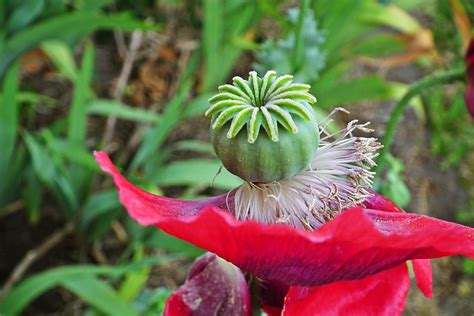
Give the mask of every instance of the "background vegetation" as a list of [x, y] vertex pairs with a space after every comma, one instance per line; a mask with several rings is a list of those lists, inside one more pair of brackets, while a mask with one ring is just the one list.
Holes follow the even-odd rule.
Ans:
[[[337, 0], [290, 1], [274, 0], [155, 0], [38, 0], [4, 1], [0, 3], [0, 253], [0, 315], [26, 314], [59, 315], [137, 315], [160, 314], [169, 292], [183, 281], [190, 262], [203, 251], [152, 228], [142, 228], [128, 218], [119, 203], [110, 179], [101, 174], [90, 153], [95, 149], [107, 150], [127, 177], [146, 190], [175, 197], [193, 199], [235, 188], [241, 181], [224, 170], [216, 176], [220, 165], [208, 141], [208, 121], [202, 116], [216, 87], [236, 75], [244, 76], [252, 69], [293, 73], [299, 81], [310, 83], [318, 101], [316, 111], [322, 119], [340, 105], [351, 111], [352, 115], [337, 115], [333, 128], [354, 118], [371, 120], [385, 146], [378, 162], [376, 188], [407, 209], [474, 225], [474, 128], [463, 100], [465, 47], [473, 32], [474, 4], [468, 0]], [[474, 262], [455, 258], [437, 263], [440, 289], [433, 301], [421, 302], [413, 295], [408, 313], [473, 314]]]

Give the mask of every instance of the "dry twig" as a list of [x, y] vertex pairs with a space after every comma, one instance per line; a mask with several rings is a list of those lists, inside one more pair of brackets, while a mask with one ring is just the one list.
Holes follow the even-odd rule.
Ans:
[[24, 207], [24, 204], [22, 200], [18, 200], [9, 204], [4, 208], [1, 210], [0, 211], [0, 219], [16, 212]]
[[[125, 60], [122, 67], [113, 96], [115, 100], [121, 100], [122, 98], [128, 81], [132, 70], [133, 64], [135, 61], [137, 56], [138, 50], [142, 42], [143, 32], [139, 31], [136, 31], [132, 33], [128, 51], [126, 54]], [[109, 116], [107, 120], [105, 130], [101, 144], [102, 149], [108, 144], [109, 144], [113, 136], [117, 119], [117, 118], [113, 116]]]
[[[192, 41], [184, 43], [181, 48], [181, 54], [180, 58], [178, 62], [178, 69], [175, 77], [170, 86], [168, 97], [171, 98], [176, 92], [178, 88], [177, 84], [181, 75], [183, 73], [191, 55], [192, 50], [196, 49], [196, 43]], [[149, 124], [140, 124], [135, 130], [128, 142], [122, 155], [118, 158], [118, 163], [122, 164], [129, 159], [130, 154], [134, 152], [139, 145], [143, 135], [143, 133], [148, 126], [149, 128]], [[160, 105], [159, 103], [153, 103], [149, 109], [151, 112], [155, 113], [158, 109]]]
[[5, 283], [3, 287], [0, 292], [0, 299], [6, 296], [17, 282], [22, 279], [22, 278], [30, 266], [37, 260], [61, 242], [65, 236], [69, 235], [74, 229], [74, 225], [72, 222], [68, 222], [67, 224], [47, 238], [46, 240], [37, 247], [29, 250], [23, 258], [18, 264], [13, 271]]

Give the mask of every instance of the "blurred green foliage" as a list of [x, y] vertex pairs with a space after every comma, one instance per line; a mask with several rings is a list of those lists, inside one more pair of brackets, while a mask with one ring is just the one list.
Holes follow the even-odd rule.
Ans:
[[[169, 289], [148, 287], [147, 282], [152, 273], [152, 267], [176, 259], [167, 255], [151, 255], [149, 249], [156, 249], [181, 258], [193, 258], [202, 254], [201, 250], [153, 228], [143, 228], [124, 216], [116, 192], [102, 176], [90, 153], [101, 146], [102, 130], [90, 130], [93, 120], [114, 117], [142, 129], [136, 151], [120, 147], [114, 154], [121, 171], [137, 185], [156, 193], [173, 187], [176, 196], [193, 199], [240, 185], [240, 180], [224, 170], [215, 177], [221, 165], [208, 142], [193, 140], [169, 141], [174, 130], [186, 120], [202, 116], [211, 92], [228, 79], [236, 69], [248, 71], [254, 59], [258, 71], [274, 69], [282, 73], [294, 73], [297, 79], [311, 84], [318, 99], [318, 114], [322, 117], [335, 106], [351, 106], [361, 101], [397, 100], [410, 89], [407, 84], [386, 80], [380, 76], [358, 72], [355, 66], [362, 57], [381, 58], [408, 51], [410, 45], [400, 40], [400, 35], [415, 35], [421, 28], [416, 19], [393, 11], [390, 6], [374, 0], [303, 0], [298, 8], [283, 9], [281, 0], [240, 0], [166, 1], [29, 0], [0, 2], [0, 75], [2, 79], [0, 97], [0, 213], [12, 202], [21, 200], [31, 225], [41, 220], [43, 205], [53, 205], [64, 221], [74, 223], [77, 235], [85, 247], [105, 238], [114, 223], [121, 222], [129, 241], [112, 266], [86, 265], [63, 266], [30, 276], [14, 287], [0, 303], [0, 314], [19, 314], [41, 294], [58, 286], [66, 289], [86, 303], [86, 315], [108, 314], [119, 315], [155, 314], [162, 311]], [[109, 96], [105, 97], [93, 88], [98, 72], [96, 30], [102, 30], [112, 39], [112, 30], [163, 32], [151, 20], [162, 17], [160, 9], [184, 10], [185, 19], [201, 38], [181, 71], [173, 81], [175, 88], [158, 112]], [[458, 163], [468, 149], [472, 147], [472, 127], [468, 124], [460, 88], [448, 103], [441, 89], [422, 96], [433, 129], [432, 148], [438, 154], [445, 156], [448, 164]], [[58, 106], [58, 101], [47, 96], [41, 90], [22, 85], [22, 56], [34, 48], [40, 48], [58, 77], [71, 86], [71, 98], [65, 114], [52, 117], [51, 122], [32, 129], [30, 123], [39, 120], [38, 106], [44, 103], [53, 108]], [[402, 206], [409, 204], [410, 194], [404, 182], [404, 163], [388, 154], [386, 174], [379, 189]], [[411, 10], [432, 0], [420, 1], [387, 1]], [[270, 39], [262, 29], [262, 25], [269, 21], [280, 31]], [[255, 58], [242, 65], [238, 58], [252, 54]], [[446, 17], [437, 11], [432, 11], [435, 23]], [[192, 153], [192, 158], [175, 160], [176, 154]], [[439, 31], [440, 42], [452, 35]]]

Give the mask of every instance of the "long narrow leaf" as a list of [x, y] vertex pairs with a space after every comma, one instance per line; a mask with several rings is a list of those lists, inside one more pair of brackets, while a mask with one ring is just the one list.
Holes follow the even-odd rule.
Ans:
[[[151, 267], [143, 267], [143, 268], [139, 270], [130, 272], [125, 275], [125, 278], [118, 291], [121, 298], [128, 302], [133, 301], [139, 294], [143, 289], [150, 275]], [[139, 245], [136, 249], [134, 255], [134, 260], [139, 260], [143, 259], [144, 253], [144, 249], [143, 245]]]
[[69, 41], [73, 39], [77, 40], [97, 29], [123, 29], [127, 30], [142, 29], [150, 29], [149, 25], [137, 20], [127, 13], [107, 15], [91, 12], [75, 12], [62, 14], [56, 17], [47, 19], [45, 21], [35, 24], [34, 27], [27, 28], [16, 34], [5, 42], [0, 49], [0, 78], [2, 77], [8, 66], [12, 62], [23, 53], [44, 41], [53, 39]]
[[159, 115], [143, 109], [131, 107], [119, 102], [111, 100], [94, 100], [87, 109], [88, 113], [98, 115], [108, 116], [112, 115], [118, 118], [126, 120], [141, 122], [153, 123], [157, 123], [160, 119]]
[[[399, 83], [386, 81], [379, 77], [374, 75], [367, 75], [369, 76], [360, 77], [340, 82], [324, 89], [318, 89], [318, 95], [321, 95], [318, 99], [318, 105], [324, 107], [342, 106], [349, 105], [356, 102], [371, 100], [392, 100], [396, 99], [406, 91], [406, 85]], [[344, 91], [344, 93], [340, 93], [340, 91]]]
[[293, 49], [293, 71], [295, 72], [299, 71], [302, 66], [303, 68], [305, 49], [305, 45], [304, 38], [305, 30], [303, 29], [304, 23], [305, 18], [309, 8], [310, 2], [309, 0], [302, 0], [300, 4], [300, 8], [299, 13], [297, 24], [295, 30], [295, 43]]
[[102, 276], [117, 277], [125, 273], [163, 262], [173, 259], [172, 257], [159, 256], [161, 257], [151, 257], [128, 265], [111, 267], [105, 266], [101, 267], [92, 265], [65, 266], [49, 270], [32, 276], [23, 281], [10, 292], [0, 303], [0, 315], [17, 315], [35, 299], [43, 293], [57, 286], [61, 286], [63, 281], [69, 278], [80, 277]]
[[151, 181], [158, 185], [163, 186], [182, 185], [203, 186], [207, 187], [212, 186], [223, 189], [232, 189], [242, 184], [242, 182], [239, 178], [231, 174], [223, 168], [219, 174], [218, 173], [222, 165], [220, 161], [216, 160], [198, 159], [191, 159], [189, 160], [179, 161], [171, 163], [161, 168], [157, 174], [152, 177]]
[[77, 68], [74, 62], [74, 57], [72, 52], [69, 46], [65, 42], [61, 41], [49, 40], [51, 41], [46, 41], [41, 44], [41, 48], [48, 56], [54, 64], [60, 73], [72, 81], [75, 81], [77, 76]]
[[[18, 126], [19, 104], [17, 101], [18, 87], [18, 66], [16, 65], [10, 69], [5, 79], [3, 87], [3, 93], [0, 100], [0, 146], [1, 150], [0, 159], [0, 179], [5, 179], [8, 166], [14, 150], [17, 136]], [[0, 181], [0, 192], [1, 194], [3, 185], [9, 185], [3, 181]]]
[[123, 301], [116, 291], [106, 283], [94, 277], [76, 275], [74, 276], [70, 276], [61, 281], [61, 285], [75, 294], [88, 303], [107, 315], [122, 316], [133, 316], [139, 314], [130, 305]]
[[85, 47], [84, 54], [82, 59], [81, 68], [74, 83], [75, 84], [74, 89], [70, 113], [68, 119], [68, 134], [69, 140], [79, 143], [84, 143], [86, 135], [86, 128], [87, 110], [86, 108], [89, 95], [89, 88], [92, 77], [94, 65], [94, 49], [91, 43], [87, 43]]
[[204, 18], [203, 40], [204, 62], [205, 68], [203, 89], [206, 91], [215, 86], [220, 78], [220, 73], [222, 72], [221, 65], [221, 61], [224, 60], [221, 55], [221, 44], [224, 38], [224, 2], [219, 0], [203, 0]]

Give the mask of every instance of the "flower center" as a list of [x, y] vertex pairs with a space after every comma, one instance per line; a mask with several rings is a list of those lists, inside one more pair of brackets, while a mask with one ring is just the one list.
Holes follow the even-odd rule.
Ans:
[[346, 128], [334, 134], [327, 133], [324, 126], [320, 125], [321, 142], [308, 168], [299, 173], [292, 178], [268, 183], [256, 183], [246, 182], [234, 192], [234, 213], [237, 219], [242, 220], [250, 219], [269, 224], [278, 223], [286, 223], [298, 228], [309, 230], [313, 230], [332, 219], [344, 209], [361, 203], [371, 195], [371, 190], [373, 174], [369, 169], [375, 165], [373, 160], [377, 155], [377, 151], [381, 146], [375, 138], [356, 137], [352, 134], [355, 130], [372, 131], [365, 127], [369, 124], [358, 124], [355, 120], [348, 124]]

